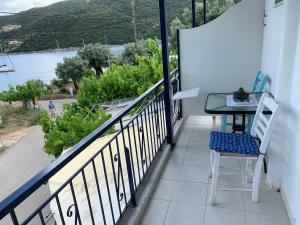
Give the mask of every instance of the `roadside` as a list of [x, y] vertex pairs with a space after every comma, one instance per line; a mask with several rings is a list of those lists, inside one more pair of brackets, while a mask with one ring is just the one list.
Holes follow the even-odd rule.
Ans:
[[[31, 126], [37, 125], [39, 121], [39, 112], [41, 108], [48, 111], [48, 105], [49, 101], [44, 100], [39, 102], [39, 109], [26, 109], [22, 107], [22, 103], [18, 102], [11, 105], [6, 103], [0, 103], [0, 113], [2, 124], [0, 121], [0, 154], [4, 152], [7, 149], [11, 147], [23, 138], [32, 131], [33, 127]], [[56, 107], [56, 115], [62, 115], [63, 111], [63, 104], [68, 103], [75, 102], [75, 99], [60, 99], [58, 100], [53, 100], [53, 102]]]
[[25, 109], [22, 105], [22, 103], [18, 103], [10, 104], [0, 102], [0, 153], [7, 149], [11, 147], [20, 140], [24, 137], [31, 131], [33, 126], [38, 124], [39, 116], [39, 109]]
[[0, 154], [6, 150], [7, 149], [11, 147], [16, 143], [26, 136], [32, 129], [32, 127], [23, 127], [25, 128], [21, 128], [15, 131], [4, 133], [0, 134]]
[[[49, 156], [42, 150], [43, 144], [43, 138], [44, 134], [39, 126], [33, 126], [25, 137], [19, 141], [12, 147], [8, 149], [0, 154], [0, 201], [1, 201], [10, 194], [12, 193], [19, 187], [48, 165], [50, 164], [53, 158]], [[24, 218], [33, 208], [37, 207], [40, 202], [49, 197], [50, 193], [48, 185], [44, 185], [32, 196], [26, 200], [17, 209], [17, 213], [20, 218]], [[11, 224], [6, 220], [4, 219], [0, 224]]]
[[44, 139], [43, 138], [44, 134], [39, 126], [34, 126], [27, 135], [13, 146], [6, 151], [0, 154], [0, 178], [1, 182], [0, 187], [0, 200], [1, 200], [16, 189], [22, 184], [29, 179], [35, 174], [45, 167], [50, 163], [52, 158], [42, 151]]

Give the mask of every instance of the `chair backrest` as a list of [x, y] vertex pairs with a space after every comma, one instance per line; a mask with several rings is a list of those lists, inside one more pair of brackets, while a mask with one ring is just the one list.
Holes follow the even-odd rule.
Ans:
[[265, 88], [267, 79], [267, 76], [260, 71], [257, 74], [255, 81], [253, 85], [253, 87], [252, 91], [255, 92], [263, 92]]
[[[261, 142], [260, 147], [260, 153], [265, 154], [274, 126], [274, 122], [275, 122], [278, 115], [279, 105], [273, 98], [269, 97], [267, 93], [264, 93], [261, 98], [254, 118], [253, 125], [251, 131], [251, 135], [259, 138]], [[273, 112], [272, 113], [271, 115], [267, 115], [262, 112], [267, 111]]]

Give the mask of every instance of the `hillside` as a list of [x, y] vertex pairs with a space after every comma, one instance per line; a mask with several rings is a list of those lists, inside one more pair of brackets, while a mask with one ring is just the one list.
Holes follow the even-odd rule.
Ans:
[[[0, 32], [0, 42], [7, 51], [14, 52], [21, 52], [53, 49], [57, 48], [56, 39], [60, 48], [75, 47], [81, 46], [83, 43], [98, 42], [105, 43], [105, 35], [109, 44], [121, 44], [133, 41], [133, 33], [131, 0], [68, 0], [45, 7], [31, 9], [15, 15], [0, 17], [0, 29], [4, 27], [4, 31]], [[158, 0], [135, 0], [137, 31], [138, 38], [143, 38], [159, 36], [159, 17]], [[189, 5], [189, 0], [168, 0], [168, 12], [170, 18], [179, 15], [185, 6]]]

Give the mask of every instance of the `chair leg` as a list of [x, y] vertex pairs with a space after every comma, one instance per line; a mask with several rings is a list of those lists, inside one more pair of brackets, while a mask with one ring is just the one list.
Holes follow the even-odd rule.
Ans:
[[216, 199], [217, 187], [219, 175], [220, 157], [220, 153], [215, 151], [214, 154], [213, 164], [212, 177], [211, 191], [210, 200], [211, 205], [214, 205], [216, 203]]
[[259, 156], [255, 165], [253, 181], [252, 188], [252, 201], [254, 202], [258, 202], [258, 197], [259, 189], [260, 179], [261, 171], [263, 163], [263, 156]]
[[214, 154], [214, 152], [212, 149], [210, 152], [210, 168], [209, 179], [211, 179], [212, 178], [213, 170]]
[[252, 133], [251, 132], [253, 121], [254, 117], [253, 119], [253, 115], [248, 115], [248, 119], [247, 130], [248, 133]]
[[252, 160], [248, 159], [246, 159], [246, 175], [247, 173], [246, 177], [246, 181], [247, 183], [251, 183], [253, 178], [253, 176], [248, 174], [252, 171]]

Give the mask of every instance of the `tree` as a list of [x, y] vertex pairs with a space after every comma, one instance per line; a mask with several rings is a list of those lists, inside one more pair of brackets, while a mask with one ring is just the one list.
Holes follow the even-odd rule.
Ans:
[[[73, 146], [98, 127], [111, 118], [111, 115], [105, 113], [104, 109], [101, 108], [94, 112], [90, 109], [86, 107], [81, 107], [75, 103], [70, 104], [64, 104], [64, 112], [63, 116], [58, 116], [55, 121], [52, 120], [46, 111], [41, 111], [40, 116], [40, 124], [45, 134], [44, 139], [45, 137], [44, 150], [45, 152], [56, 157], [56, 158], [60, 156], [63, 151], [68, 148]], [[107, 133], [113, 132], [113, 129], [110, 129]]]
[[89, 74], [85, 76], [84, 76], [81, 82], [81, 85], [76, 97], [79, 105], [82, 107], [89, 107], [89, 108], [93, 107], [94, 104], [97, 103], [101, 102], [101, 94], [100, 90], [99, 79], [93, 74]]
[[30, 100], [34, 101], [35, 96], [36, 97], [40, 97], [43, 93], [44, 94], [48, 92], [46, 85], [40, 80], [28, 80], [22, 85], [16, 85], [16, 87], [9, 85], [9, 87], [8, 91], [3, 91], [0, 95], [0, 100], [6, 102], [22, 101], [25, 103], [24, 106], [26, 106], [26, 102], [26, 101]]
[[108, 66], [109, 66], [109, 61], [111, 60], [112, 56], [112, 55], [108, 46], [106, 45], [101, 45], [100, 43], [96, 43], [94, 44], [90, 44], [86, 45], [81, 49], [78, 52], [78, 56], [79, 56], [83, 59], [88, 61], [89, 65], [89, 66], [94, 68], [98, 77], [102, 74], [103, 74], [103, 67]]
[[169, 39], [171, 46], [172, 50], [174, 48], [176, 48], [177, 40], [177, 30], [179, 29], [183, 29], [188, 28], [188, 25], [184, 24], [178, 17], [176, 17], [171, 21], [170, 28], [170, 35]]
[[64, 59], [62, 63], [59, 62], [55, 70], [57, 77], [63, 80], [67, 80], [71, 79], [73, 83], [76, 90], [80, 89], [79, 88], [79, 83], [82, 77], [90, 71], [88, 63], [88, 61], [83, 59], [79, 56], [73, 56], [75, 57], [65, 58]]
[[128, 64], [135, 65], [137, 64], [136, 55], [140, 55], [140, 56], [149, 54], [148, 53], [147, 44], [147, 40], [141, 39], [137, 41], [137, 45], [134, 44], [136, 43], [129, 43], [124, 46], [124, 50], [121, 56], [120, 60], [122, 64]]
[[[184, 8], [181, 15], [179, 17], [175, 17], [171, 22], [170, 27], [170, 40], [171, 46], [172, 48], [176, 48], [176, 42], [177, 38], [176, 33], [177, 29], [181, 29], [190, 28], [191, 26], [192, 13], [190, 8]], [[236, 3], [240, 1], [241, 0], [209, 0], [211, 1], [207, 1], [206, 21], [209, 22], [215, 19]], [[203, 16], [204, 18], [203, 11], [203, 3], [200, 3], [196, 2], [196, 25], [200, 26], [201, 25], [203, 24]]]
[[[77, 95], [78, 104], [82, 107], [88, 107], [90, 108], [96, 104], [117, 99], [122, 99], [131, 97], [135, 97], [143, 93], [162, 78], [162, 60], [161, 51], [158, 41], [149, 38], [146, 43], [147, 49], [147, 55], [140, 55], [136, 54], [135, 58], [136, 64], [134, 65], [129, 64], [115, 65], [111, 66], [108, 71], [99, 78], [95, 76], [85, 76], [82, 80], [80, 89]], [[170, 68], [172, 70], [177, 66], [174, 62], [175, 57], [171, 57]]]

